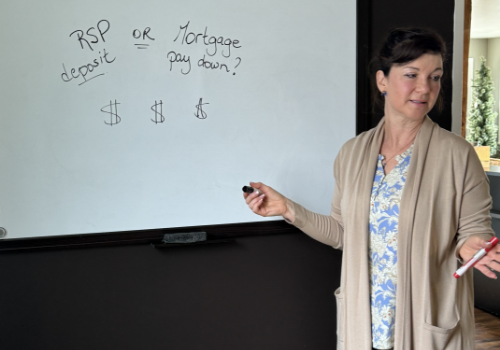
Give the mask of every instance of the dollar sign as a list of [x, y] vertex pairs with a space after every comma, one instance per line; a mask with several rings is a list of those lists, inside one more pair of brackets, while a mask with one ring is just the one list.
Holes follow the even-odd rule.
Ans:
[[210, 103], [202, 103], [202, 98], [200, 98], [199, 103], [199, 104], [195, 106], [197, 109], [197, 113], [196, 111], [195, 116], [199, 119], [205, 119], [207, 118], [207, 114], [203, 111], [202, 106]]
[[[155, 119], [151, 121], [157, 124], [159, 123], [163, 123], [165, 120], [164, 116], [162, 114], [162, 100], [160, 100], [160, 104], [159, 102], [158, 104], [156, 100], [155, 103], [151, 108], [152, 111], [155, 112]], [[160, 110], [158, 113], [158, 106], [160, 106]], [[160, 120], [158, 120], [158, 117], [160, 117]]]
[[[104, 121], [105, 124], [112, 126], [117, 124], [121, 122], [121, 118], [117, 113], [117, 105], [121, 103], [117, 103], [115, 99], [114, 105], [112, 101], [110, 101], [109, 106], [107, 105], [101, 108], [101, 112], [110, 114], [110, 123]], [[105, 108], [109, 108], [109, 111], [104, 110]], [[113, 106], [114, 108], [114, 113], [113, 110]], [[113, 116], [114, 118], [114, 123], [113, 120]]]

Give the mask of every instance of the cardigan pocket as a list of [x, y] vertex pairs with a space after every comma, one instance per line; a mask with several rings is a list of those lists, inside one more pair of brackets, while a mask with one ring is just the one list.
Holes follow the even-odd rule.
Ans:
[[336, 324], [337, 332], [336, 330], [337, 336], [337, 350], [344, 350], [344, 323], [345, 307], [344, 296], [341, 292], [341, 287], [334, 291], [334, 295], [336, 300], [336, 316], [337, 326]]
[[460, 337], [456, 337], [455, 332], [459, 326], [460, 316], [457, 308], [455, 305], [455, 317], [450, 323], [450, 328], [446, 328], [435, 326], [431, 324], [424, 320], [423, 328], [427, 331], [429, 331], [428, 335], [425, 338], [425, 346], [431, 349], [460, 349]]

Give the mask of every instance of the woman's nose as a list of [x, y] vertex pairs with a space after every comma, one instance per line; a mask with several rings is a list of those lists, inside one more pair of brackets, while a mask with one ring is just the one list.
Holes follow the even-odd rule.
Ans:
[[430, 82], [426, 79], [420, 79], [417, 83], [417, 91], [424, 93], [428, 93], [430, 90]]

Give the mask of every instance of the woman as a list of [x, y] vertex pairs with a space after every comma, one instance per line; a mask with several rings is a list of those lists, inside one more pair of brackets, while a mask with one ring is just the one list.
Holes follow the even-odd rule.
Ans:
[[[343, 250], [341, 285], [335, 293], [337, 300], [337, 349], [367, 350], [374, 349], [420, 350], [425, 349], [474, 349], [473, 287], [471, 269], [457, 281], [453, 275], [457, 268], [457, 260], [467, 260], [493, 236], [489, 212], [491, 205], [488, 181], [474, 150], [464, 139], [442, 129], [428, 118], [427, 114], [441, 98], [440, 93], [446, 45], [437, 34], [421, 29], [398, 29], [391, 32], [378, 57], [379, 67], [375, 77], [376, 86], [383, 99], [385, 115], [377, 127], [349, 140], [340, 150], [334, 164], [335, 188], [330, 216], [313, 213], [261, 183], [249, 183], [263, 193], [243, 194], [252, 212], [264, 216], [279, 215], [318, 241]], [[494, 271], [500, 271], [500, 247], [496, 246], [475, 267], [489, 278], [496, 278]]]

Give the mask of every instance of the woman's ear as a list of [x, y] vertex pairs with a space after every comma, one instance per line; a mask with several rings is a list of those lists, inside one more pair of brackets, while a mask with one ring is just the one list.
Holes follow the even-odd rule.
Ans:
[[387, 91], [387, 79], [382, 70], [378, 70], [376, 73], [376, 80], [377, 86], [380, 92], [382, 93]]

